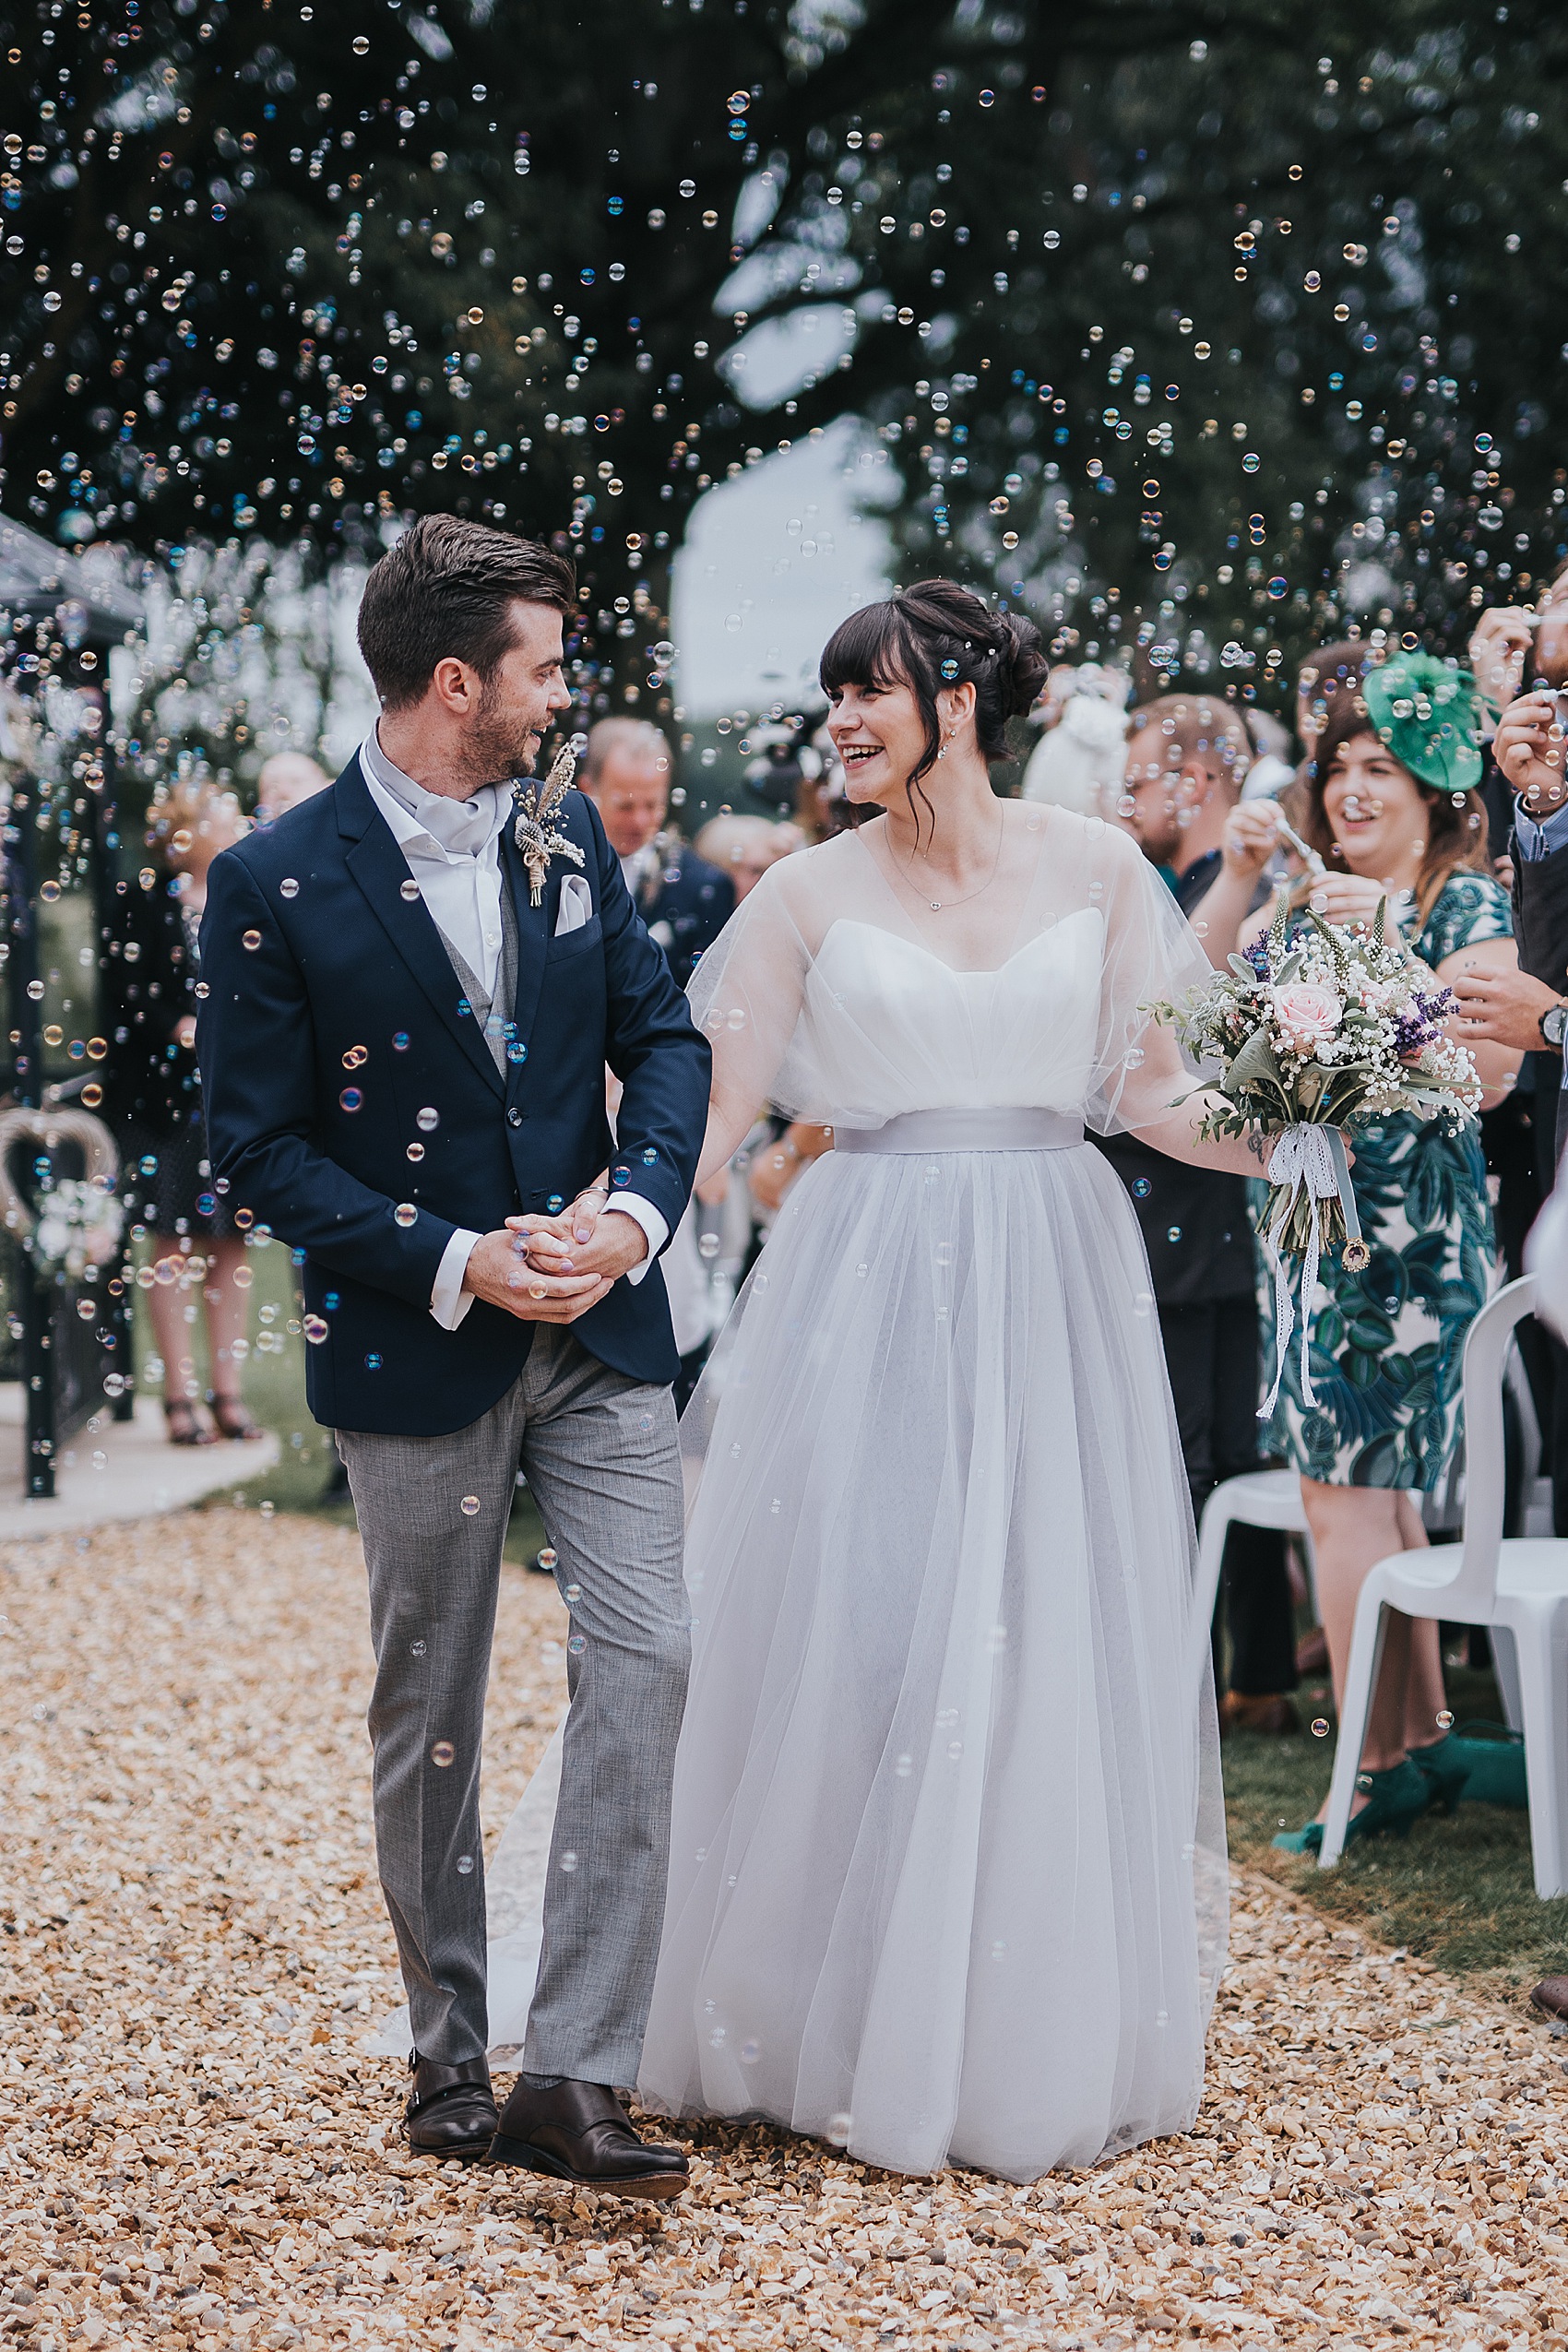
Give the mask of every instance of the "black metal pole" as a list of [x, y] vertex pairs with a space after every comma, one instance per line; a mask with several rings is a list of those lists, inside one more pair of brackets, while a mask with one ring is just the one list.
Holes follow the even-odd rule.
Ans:
[[[35, 837], [38, 790], [36, 780], [29, 778], [13, 795], [9, 831], [18, 903], [13, 910], [8, 972], [16, 1096], [18, 1105], [36, 1108], [42, 1102], [42, 1018], [37, 915]], [[24, 1465], [29, 1499], [51, 1499], [55, 1493], [55, 1407], [53, 1368], [52, 1289], [38, 1281], [30, 1253], [18, 1248], [18, 1302], [22, 1329], [20, 1357], [26, 1408]]]
[[[112, 931], [118, 860], [108, 837], [117, 833], [117, 781], [113, 750], [108, 732], [107, 695], [104, 691], [104, 731], [100, 740], [101, 788], [89, 796], [88, 817], [89, 868], [99, 958], [94, 1011], [101, 1032], [103, 998], [103, 962]], [[125, 1384], [112, 1400], [113, 1418], [121, 1423], [133, 1420], [135, 1408], [135, 1330], [133, 1266], [127, 1226], [118, 1260], [107, 1280], [101, 1301], [101, 1326], [113, 1341], [104, 1369], [118, 1374]]]

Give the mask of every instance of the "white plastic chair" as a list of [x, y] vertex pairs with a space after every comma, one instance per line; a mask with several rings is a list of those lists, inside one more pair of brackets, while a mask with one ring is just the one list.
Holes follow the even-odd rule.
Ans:
[[1296, 1534], [1302, 1541], [1316, 1616], [1315, 1567], [1311, 1537], [1302, 1507], [1300, 1475], [1291, 1469], [1266, 1469], [1238, 1475], [1217, 1487], [1206, 1503], [1202, 1515], [1191, 1622], [1192, 1674], [1200, 1675], [1208, 1648], [1227, 1536], [1232, 1523]]
[[1359, 1597], [1319, 1867], [1333, 1868], [1342, 1855], [1391, 1608], [1413, 1618], [1487, 1625], [1512, 1637], [1523, 1722], [1535, 1883], [1541, 1900], [1568, 1895], [1568, 1539], [1531, 1537], [1503, 1540], [1504, 1454], [1502, 1396], [1505, 1362], [1515, 1325], [1535, 1306], [1535, 1279], [1527, 1276], [1503, 1288], [1475, 1318], [1467, 1340], [1462, 1367], [1467, 1456], [1464, 1532], [1459, 1544], [1405, 1551], [1382, 1561], [1369, 1573]]

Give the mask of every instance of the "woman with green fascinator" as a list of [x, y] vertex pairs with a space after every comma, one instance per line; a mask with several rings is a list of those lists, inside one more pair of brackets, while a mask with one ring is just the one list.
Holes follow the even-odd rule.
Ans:
[[[1426, 1542], [1418, 1497], [1443, 1486], [1460, 1434], [1461, 1358], [1466, 1336], [1492, 1283], [1493, 1239], [1481, 1144], [1473, 1123], [1455, 1134], [1404, 1114], [1356, 1132], [1354, 1185], [1371, 1263], [1354, 1272], [1336, 1254], [1324, 1261], [1310, 1352], [1315, 1407], [1302, 1402], [1298, 1355], [1291, 1350], [1275, 1414], [1261, 1443], [1300, 1469], [1334, 1688], [1342, 1693], [1358, 1597], [1367, 1573], [1383, 1557]], [[1489, 865], [1476, 697], [1469, 675], [1427, 654], [1398, 654], [1369, 671], [1331, 710], [1315, 747], [1303, 835], [1322, 866], [1298, 886], [1301, 901], [1336, 924], [1370, 926], [1384, 897], [1411, 952], [1441, 979], [1515, 966], [1509, 898]], [[1429, 1805], [1452, 1810], [1465, 1775], [1452, 1756], [1437, 1625], [1391, 1618], [1349, 1835], [1387, 1829], [1402, 1835]], [[1509, 1047], [1475, 1043], [1456, 1022], [1452, 1033], [1473, 1051], [1489, 1105], [1512, 1086], [1521, 1056]], [[1317, 1850], [1322, 1832], [1317, 1821], [1274, 1842], [1295, 1851]], [[1243, 951], [1263, 932], [1270, 909], [1243, 931]], [[1265, 1281], [1265, 1334], [1272, 1330], [1272, 1286]]]

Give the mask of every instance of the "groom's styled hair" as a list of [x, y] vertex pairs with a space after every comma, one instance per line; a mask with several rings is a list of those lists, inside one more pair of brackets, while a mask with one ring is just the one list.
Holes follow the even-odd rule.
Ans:
[[358, 617], [358, 642], [380, 700], [386, 709], [404, 707], [423, 698], [438, 660], [456, 657], [487, 680], [514, 640], [510, 606], [519, 600], [570, 612], [576, 604], [576, 582], [573, 562], [540, 543], [451, 515], [430, 515], [417, 521], [373, 567], [366, 583]]

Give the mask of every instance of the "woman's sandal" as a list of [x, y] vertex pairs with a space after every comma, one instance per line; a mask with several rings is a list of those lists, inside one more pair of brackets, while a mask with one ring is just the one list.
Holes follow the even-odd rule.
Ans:
[[250, 1417], [242, 1400], [238, 1396], [216, 1396], [211, 1400], [211, 1410], [219, 1431], [223, 1439], [230, 1441], [253, 1442], [261, 1440], [266, 1434], [264, 1429]]
[[[1388, 1832], [1402, 1839], [1431, 1805], [1431, 1784], [1418, 1765], [1408, 1758], [1394, 1767], [1358, 1775], [1357, 1788], [1369, 1797], [1366, 1804], [1349, 1818], [1345, 1837], [1346, 1847], [1360, 1837]], [[1297, 1854], [1321, 1852], [1324, 1823], [1313, 1820], [1298, 1831], [1277, 1834], [1271, 1842], [1276, 1848]]]
[[198, 1420], [194, 1408], [188, 1401], [164, 1399], [168, 1442], [173, 1446], [191, 1447], [209, 1445], [217, 1442], [216, 1433]]

